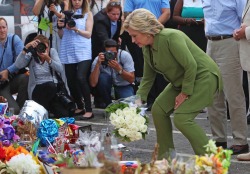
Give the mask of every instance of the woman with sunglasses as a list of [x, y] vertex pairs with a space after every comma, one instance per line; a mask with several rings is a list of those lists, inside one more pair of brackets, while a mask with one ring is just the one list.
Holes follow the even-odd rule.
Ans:
[[[111, 1], [107, 4], [106, 8], [97, 13], [94, 17], [94, 22], [92, 38], [92, 60], [93, 60], [98, 56], [100, 52], [104, 52], [105, 50], [104, 45], [104, 41], [108, 39], [112, 39], [119, 43], [119, 38], [121, 30], [122, 21], [121, 19], [122, 13], [122, 9], [121, 4], [120, 2], [116, 0], [117, 1]], [[95, 107], [101, 108], [105, 108], [105, 102], [101, 99], [100, 94], [98, 94], [96, 89], [93, 89], [94, 101]]]
[[[58, 26], [63, 28], [59, 30], [59, 35], [62, 37], [60, 53], [60, 58], [61, 62], [65, 65], [65, 70], [68, 86], [71, 94], [77, 105], [78, 109], [75, 114], [85, 114], [77, 118], [84, 120], [93, 118], [91, 103], [90, 91], [88, 78], [90, 70], [91, 64], [91, 39], [93, 24], [93, 17], [91, 11], [89, 11], [89, 7], [88, 0], [69, 0], [68, 10], [74, 13], [71, 19], [74, 21], [75, 25], [71, 25], [72, 23], [66, 23], [58, 19]], [[84, 108], [84, 101], [85, 103], [85, 109]], [[85, 110], [86, 108], [86, 113], [84, 113]]]
[[118, 42], [119, 44], [119, 38], [121, 29], [121, 25], [122, 21], [121, 20], [122, 12], [121, 3], [118, 1], [111, 1], [107, 4], [106, 8], [97, 13], [94, 17], [94, 22], [92, 38], [92, 59], [94, 59], [101, 52], [105, 50], [104, 47], [104, 41], [108, 39], [112, 39]]

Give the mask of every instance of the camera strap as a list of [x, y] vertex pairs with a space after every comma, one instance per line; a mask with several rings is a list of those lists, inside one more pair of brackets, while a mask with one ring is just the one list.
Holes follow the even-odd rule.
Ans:
[[8, 37], [7, 35], [7, 39], [5, 43], [3, 52], [1, 58], [0, 66], [1, 68], [2, 64], [5, 52], [7, 45], [8, 41]]
[[[12, 37], [12, 49], [11, 47], [12, 51], [13, 61], [12, 61], [14, 64], [16, 53], [16, 51], [14, 45], [14, 41], [15, 33]], [[8, 37], [7, 35], [7, 39], [5, 43], [3, 52], [1, 57], [0, 68], [2, 66], [4, 55], [7, 47], [8, 41]]]

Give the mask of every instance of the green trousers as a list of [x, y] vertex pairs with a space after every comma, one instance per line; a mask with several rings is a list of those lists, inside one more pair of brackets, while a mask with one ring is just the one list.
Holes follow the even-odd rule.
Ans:
[[[174, 116], [173, 121], [175, 126], [189, 141], [196, 155], [201, 155], [205, 154], [205, 150], [204, 145], [208, 144], [208, 139], [205, 133], [201, 127], [194, 121], [195, 117], [199, 114], [199, 112], [196, 112], [192, 113], [174, 113]], [[173, 135], [172, 130], [172, 125], [170, 116], [173, 111], [173, 109], [171, 112], [167, 113], [163, 110], [157, 102], [155, 102], [152, 107], [152, 112], [153, 120], [155, 125], [157, 137], [157, 143], [159, 144], [159, 148], [158, 159], [163, 159], [161, 158], [166, 157], [166, 154], [172, 149], [174, 149]]]

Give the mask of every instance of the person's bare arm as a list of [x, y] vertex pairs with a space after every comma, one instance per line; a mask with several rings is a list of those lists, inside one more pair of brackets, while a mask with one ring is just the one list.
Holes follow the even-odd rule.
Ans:
[[36, 0], [36, 1], [32, 10], [33, 14], [37, 16], [39, 15], [44, 2], [44, 0]]
[[170, 11], [170, 9], [168, 8], [163, 8], [161, 9], [162, 13], [161, 15], [158, 19], [158, 21], [164, 25], [169, 19], [171, 14]]
[[92, 87], [96, 87], [97, 84], [99, 79], [100, 72], [100, 68], [101, 64], [104, 60], [105, 58], [104, 59], [104, 55], [103, 53], [99, 53], [97, 62], [96, 63], [94, 70], [92, 71], [89, 78], [90, 86]]
[[77, 27], [71, 28], [74, 30], [80, 35], [87, 38], [91, 38], [93, 26], [93, 16], [91, 11], [90, 13], [89, 11], [88, 16], [86, 23], [86, 30], [82, 30], [75, 28]]

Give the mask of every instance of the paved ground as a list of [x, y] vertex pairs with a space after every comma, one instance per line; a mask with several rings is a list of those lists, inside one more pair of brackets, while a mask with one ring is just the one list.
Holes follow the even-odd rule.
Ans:
[[[123, 150], [123, 160], [134, 160], [137, 158], [143, 162], [149, 162], [151, 158], [153, 149], [156, 142], [156, 134], [152, 119], [150, 112], [147, 113], [150, 115], [150, 122], [149, 126], [150, 130], [149, 135], [147, 135], [146, 140], [142, 140], [130, 143], [124, 144], [127, 148]], [[195, 155], [188, 141], [178, 130], [174, 128], [174, 141], [176, 149], [177, 154], [181, 154], [183, 156], [188, 156]], [[91, 124], [94, 131], [99, 131], [103, 128], [107, 128], [107, 127], [111, 128], [109, 124], [105, 119], [104, 114], [104, 110], [100, 109], [94, 109], [95, 117], [88, 121], [77, 121], [76, 123], [79, 125], [86, 125]], [[229, 173], [232, 174], [250, 174], [250, 162], [243, 162], [237, 161], [236, 156], [232, 156], [231, 165]], [[207, 119], [207, 113], [202, 113], [195, 119], [204, 129], [209, 137], [211, 137], [211, 133], [209, 123]], [[230, 121], [228, 121], [228, 146], [232, 145], [232, 138], [231, 134]], [[250, 145], [250, 124], [249, 126], [248, 142]]]

